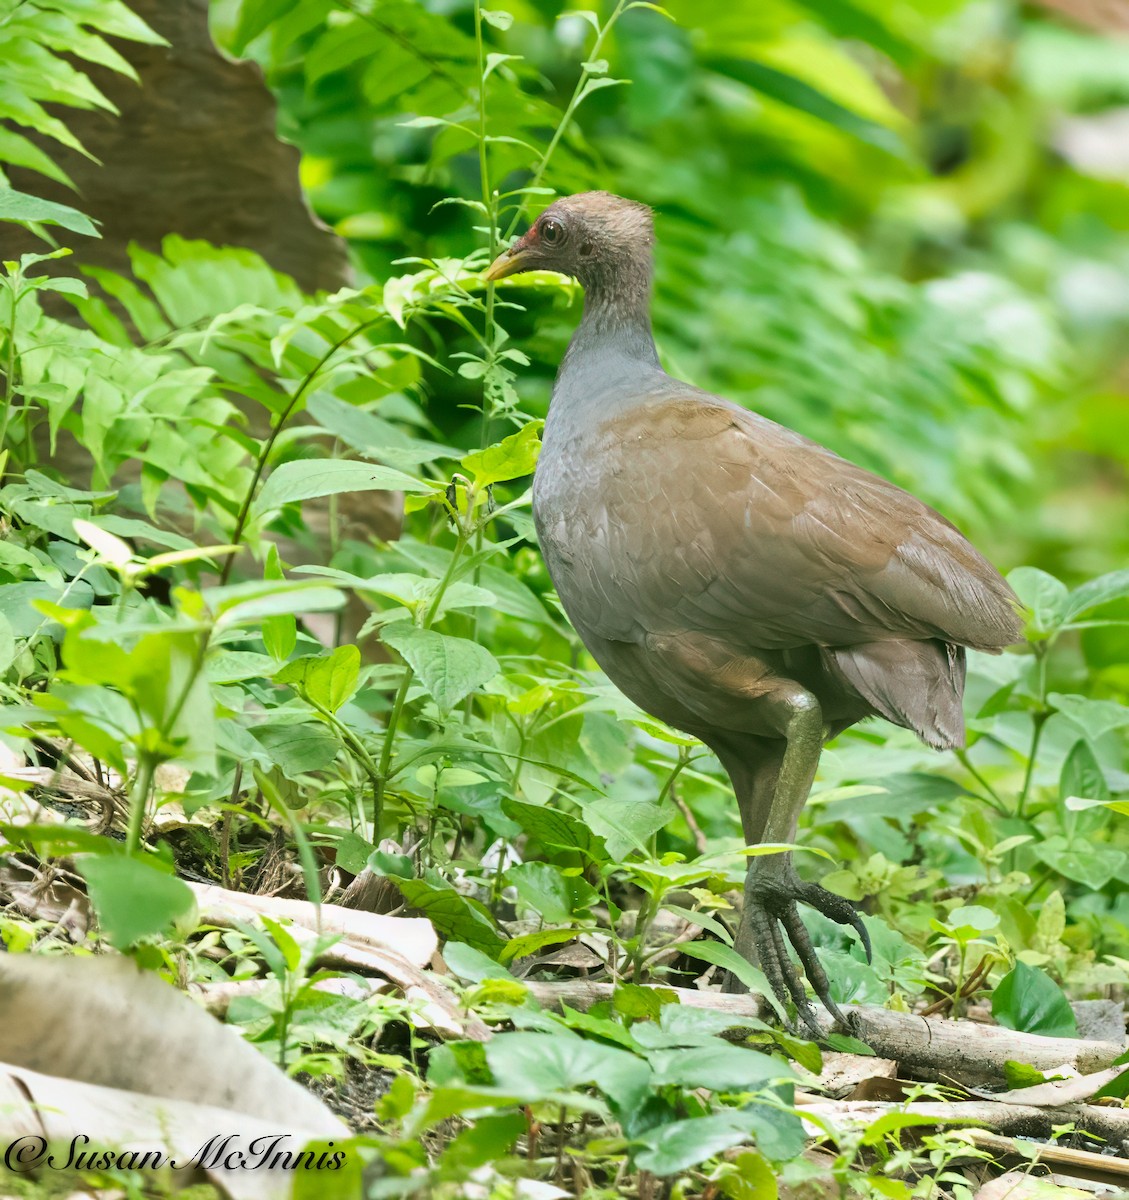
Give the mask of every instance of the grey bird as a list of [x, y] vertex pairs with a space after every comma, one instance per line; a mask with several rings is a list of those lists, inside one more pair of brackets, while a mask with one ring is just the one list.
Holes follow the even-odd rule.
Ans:
[[[1022, 635], [1017, 598], [997, 571], [948, 520], [906, 492], [775, 422], [668, 375], [660, 366], [651, 327], [653, 220], [649, 208], [603, 191], [558, 199], [485, 273], [494, 280], [536, 268], [574, 276], [585, 289], [584, 313], [557, 374], [533, 485], [533, 513], [546, 564], [567, 615], [590, 653], [618, 688], [646, 712], [700, 739], [716, 754], [731, 779], [747, 843], [793, 843], [825, 741], [859, 721], [878, 714], [940, 750], [964, 745], [965, 647], [996, 653]], [[869, 956], [867, 931], [851, 902], [796, 875], [789, 852], [750, 858], [735, 948], [762, 968], [778, 1000], [794, 1003], [801, 1021], [815, 1027], [803, 983], [786, 949], [786, 936], [819, 999], [837, 1020], [842, 1018], [796, 906], [801, 901], [858, 931]]]

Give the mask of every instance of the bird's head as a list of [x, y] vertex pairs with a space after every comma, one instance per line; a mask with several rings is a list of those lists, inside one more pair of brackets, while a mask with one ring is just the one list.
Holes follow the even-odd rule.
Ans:
[[559, 199], [543, 212], [524, 235], [494, 261], [485, 273], [485, 279], [496, 280], [529, 270], [549, 270], [576, 277], [587, 289], [616, 274], [633, 274], [643, 269], [649, 277], [654, 237], [652, 211], [644, 205], [603, 191], [593, 191]]

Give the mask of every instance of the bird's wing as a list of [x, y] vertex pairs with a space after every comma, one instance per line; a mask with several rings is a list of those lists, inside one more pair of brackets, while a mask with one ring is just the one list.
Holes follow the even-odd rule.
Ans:
[[801, 645], [850, 646], [874, 640], [931, 638], [992, 651], [1016, 641], [1021, 633], [1013, 593], [997, 572], [946, 519], [904, 491], [771, 421], [688, 387], [674, 394], [655, 397], [603, 423], [597, 434], [602, 461], [609, 462], [575, 511], [585, 529], [566, 519], [561, 527], [568, 583], [560, 590], [574, 620], [602, 637], [622, 638], [626, 621], [646, 631], [683, 629], [741, 636], [749, 646], [780, 649]]

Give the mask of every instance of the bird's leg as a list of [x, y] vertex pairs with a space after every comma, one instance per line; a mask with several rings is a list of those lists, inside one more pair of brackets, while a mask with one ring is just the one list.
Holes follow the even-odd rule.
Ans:
[[[814, 1034], [821, 1036], [803, 990], [803, 985], [786, 951], [785, 936], [792, 945], [815, 992], [828, 1011], [841, 1023], [844, 1017], [830, 995], [829, 982], [798, 913], [797, 901], [806, 902], [837, 922], [855, 927], [870, 953], [868, 934], [850, 902], [819, 886], [801, 881], [794, 870], [791, 852], [750, 858], [746, 879], [743, 911], [734, 946], [747, 960], [759, 963], [779, 1001], [795, 1003], [799, 1020]], [[820, 705], [809, 692], [791, 687], [764, 699], [776, 712], [785, 742], [777, 771], [770, 766], [758, 777], [759, 786], [737, 789], [748, 844], [794, 842], [800, 813], [807, 799], [818, 764], [825, 733]], [[772, 788], [765, 815], [767, 783]]]

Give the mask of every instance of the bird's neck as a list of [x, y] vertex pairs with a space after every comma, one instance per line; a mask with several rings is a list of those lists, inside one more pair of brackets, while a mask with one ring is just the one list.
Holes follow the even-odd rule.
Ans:
[[606, 271], [595, 270], [580, 278], [585, 290], [583, 318], [570, 344], [565, 360], [598, 356], [604, 358], [614, 357], [638, 361], [650, 367], [658, 367], [659, 363], [653, 336], [651, 318], [652, 269], [648, 254], [646, 259], [623, 262]]

